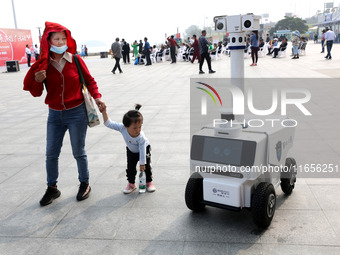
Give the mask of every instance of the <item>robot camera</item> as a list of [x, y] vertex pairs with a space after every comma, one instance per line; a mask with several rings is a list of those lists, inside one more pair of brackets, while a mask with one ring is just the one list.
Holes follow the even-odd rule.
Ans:
[[215, 18], [214, 16], [215, 30], [221, 32], [225, 32], [226, 30], [226, 16], [216, 16]]
[[245, 15], [236, 15], [228, 16], [227, 19], [227, 32], [231, 33], [244, 32], [256, 30], [259, 30], [260, 26], [260, 16], [257, 16], [253, 14], [247, 14]]
[[241, 22], [242, 24], [242, 31], [248, 31], [259, 30], [260, 26], [260, 16], [258, 16], [251, 14], [246, 14], [248, 15], [243, 15], [241, 16], [242, 20]]

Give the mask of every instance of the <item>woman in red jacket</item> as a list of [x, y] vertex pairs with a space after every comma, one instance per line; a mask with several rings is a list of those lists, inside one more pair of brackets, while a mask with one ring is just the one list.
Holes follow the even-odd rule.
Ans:
[[[73, 155], [77, 162], [78, 170], [78, 178], [80, 182], [79, 190], [77, 196], [78, 201], [84, 200], [88, 197], [91, 190], [89, 183], [89, 176], [87, 156], [85, 150], [85, 140], [88, 121], [77, 68], [73, 56], [76, 52], [76, 43], [68, 29], [56, 23], [46, 22], [44, 32], [41, 41], [41, 57], [32, 67], [28, 72], [24, 81], [24, 90], [28, 90], [35, 97], [41, 96], [45, 85], [47, 93], [45, 102], [49, 107], [49, 112], [47, 124], [46, 168], [47, 176], [47, 190], [40, 202], [41, 206], [47, 205], [60, 196], [60, 192], [57, 188], [58, 172], [58, 160], [60, 153], [64, 136], [67, 130], [69, 131]], [[105, 108], [105, 104], [101, 99], [96, 82], [89, 72], [82, 58], [78, 58], [83, 76], [89, 91], [100, 109]]]

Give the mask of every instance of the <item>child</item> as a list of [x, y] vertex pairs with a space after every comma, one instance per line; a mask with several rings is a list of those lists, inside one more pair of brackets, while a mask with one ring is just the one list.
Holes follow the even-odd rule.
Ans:
[[103, 117], [105, 126], [118, 131], [122, 134], [127, 146], [127, 165], [126, 174], [128, 182], [127, 187], [123, 191], [126, 195], [132, 192], [136, 189], [135, 178], [137, 173], [136, 169], [136, 165], [139, 160], [140, 164], [140, 171], [145, 171], [146, 177], [146, 190], [149, 192], [153, 192], [156, 190], [152, 182], [151, 161], [151, 147], [148, 140], [141, 129], [143, 122], [143, 117], [139, 110], [142, 106], [136, 103], [135, 110], [131, 110], [126, 113], [123, 118], [123, 123], [117, 123], [109, 119], [106, 109], [101, 110]]

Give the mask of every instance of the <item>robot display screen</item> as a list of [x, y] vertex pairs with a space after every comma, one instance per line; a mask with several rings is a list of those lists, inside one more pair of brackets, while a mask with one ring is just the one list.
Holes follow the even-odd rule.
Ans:
[[194, 135], [192, 140], [191, 153], [191, 159], [200, 161], [217, 163], [229, 165], [242, 166], [252, 166], [254, 163], [256, 147], [256, 142], [252, 141], [222, 138]]
[[240, 165], [243, 143], [237, 140], [228, 140], [228, 142], [227, 142], [223, 139], [205, 139], [202, 156], [202, 160], [205, 161], [215, 162], [222, 163], [227, 163], [231, 165]]

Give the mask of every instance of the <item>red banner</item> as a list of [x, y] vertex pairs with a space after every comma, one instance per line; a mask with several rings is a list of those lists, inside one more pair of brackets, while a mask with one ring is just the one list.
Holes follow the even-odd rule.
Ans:
[[31, 62], [32, 64], [35, 60], [33, 50], [33, 43], [31, 34], [31, 30], [15, 29], [4, 29], [0, 28], [0, 66], [5, 66], [5, 61], [18, 60], [20, 65], [21, 64], [27, 63], [27, 57], [25, 51], [26, 45], [28, 44], [32, 53]]

